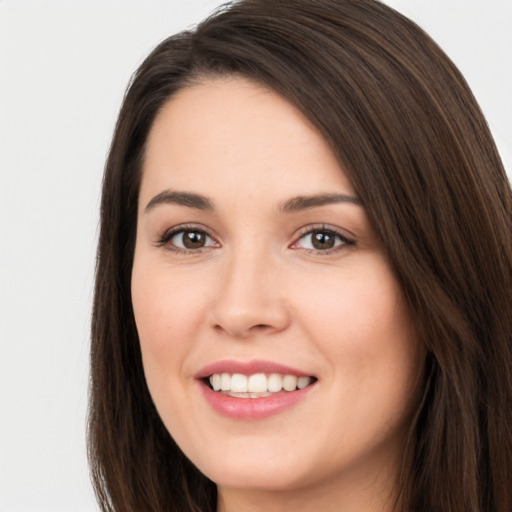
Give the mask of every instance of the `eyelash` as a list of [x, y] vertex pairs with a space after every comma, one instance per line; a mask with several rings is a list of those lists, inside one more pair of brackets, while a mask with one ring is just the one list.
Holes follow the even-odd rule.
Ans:
[[349, 246], [353, 246], [356, 244], [355, 240], [351, 239], [346, 236], [338, 229], [324, 225], [313, 225], [306, 228], [300, 233], [291, 246], [293, 248], [297, 245], [299, 241], [309, 235], [312, 236], [315, 232], [333, 236], [339, 240], [339, 244], [331, 248], [324, 250], [309, 248], [302, 248], [307, 254], [322, 255], [328, 255], [339, 251], [345, 249]]
[[202, 234], [214, 241], [216, 240], [204, 229], [194, 225], [182, 225], [166, 231], [159, 237], [155, 244], [158, 247], [163, 247], [170, 251], [180, 254], [196, 254], [201, 253], [204, 249], [208, 249], [209, 246], [193, 249], [178, 247], [170, 242], [177, 235], [181, 233], [193, 232]]
[[[197, 254], [217, 244], [214, 238], [204, 229], [194, 225], [183, 225], [171, 229], [163, 233], [155, 243], [155, 247], [163, 247], [170, 251], [179, 254]], [[326, 255], [334, 253], [344, 249], [348, 246], [354, 246], [357, 242], [348, 238], [337, 229], [323, 225], [305, 227], [295, 240], [289, 247], [295, 250], [300, 249], [297, 245], [300, 240], [316, 232], [336, 237], [340, 243], [331, 248], [323, 250], [311, 248], [301, 248], [306, 254]], [[214, 242], [214, 244], [193, 249], [178, 247], [170, 242], [173, 238], [181, 233], [185, 234], [188, 232], [195, 232], [205, 236]]]

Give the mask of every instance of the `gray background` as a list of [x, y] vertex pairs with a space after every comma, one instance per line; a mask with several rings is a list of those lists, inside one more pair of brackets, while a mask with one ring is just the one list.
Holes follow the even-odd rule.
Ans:
[[[145, 55], [163, 38], [200, 20], [221, 2], [217, 0], [134, 0], [114, 1], [0, 0], [0, 512], [64, 512], [96, 510], [88, 475], [84, 436], [86, 422], [88, 338], [101, 175], [115, 119], [128, 79]], [[464, 73], [487, 117], [510, 174], [512, 167], [512, 104], [512, 0], [391, 0], [387, 2], [417, 21], [438, 41]]]

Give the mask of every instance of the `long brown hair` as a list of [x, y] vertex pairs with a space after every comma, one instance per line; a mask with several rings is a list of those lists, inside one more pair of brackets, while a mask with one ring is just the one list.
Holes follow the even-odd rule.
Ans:
[[183, 32], [162, 42], [135, 73], [122, 106], [105, 170], [92, 327], [89, 451], [94, 484], [102, 511], [213, 511], [216, 506], [216, 486], [198, 471], [180, 451], [158, 417], [145, 383], [130, 296], [130, 279], [133, 260], [138, 191], [146, 137], [158, 110], [176, 91], [208, 76], [238, 74], [272, 88], [298, 107], [329, 141], [364, 205], [407, 300], [419, 337], [426, 349], [424, 392], [411, 427], [399, 490], [403, 509], [418, 512], [511, 512], [512, 503], [512, 199], [510, 186], [483, 115], [462, 76], [441, 50], [417, 25], [375, 0], [243, 0], [225, 6], [192, 31]]

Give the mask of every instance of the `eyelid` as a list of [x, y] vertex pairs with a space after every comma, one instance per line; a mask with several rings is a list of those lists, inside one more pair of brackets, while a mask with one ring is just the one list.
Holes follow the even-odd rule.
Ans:
[[[295, 235], [294, 240], [290, 246], [291, 249], [301, 250], [310, 253], [326, 255], [341, 250], [346, 247], [355, 245], [357, 243], [354, 239], [347, 237], [346, 233], [347, 232], [336, 227], [324, 224], [317, 224], [315, 225], [309, 225], [303, 228]], [[332, 248], [323, 250], [317, 249], [310, 249], [298, 247], [298, 242], [307, 235], [311, 234], [316, 231], [322, 231], [334, 234], [334, 235], [338, 236], [343, 243]]]
[[[154, 243], [155, 247], [163, 247], [172, 252], [184, 254], [196, 254], [211, 248], [219, 247], [220, 245], [216, 237], [207, 229], [203, 226], [196, 224], [180, 224], [164, 230], [163, 234], [159, 235]], [[187, 231], [195, 231], [203, 233], [214, 242], [214, 244], [194, 249], [183, 248], [171, 244], [170, 242], [172, 238], [181, 232], [185, 232]]]

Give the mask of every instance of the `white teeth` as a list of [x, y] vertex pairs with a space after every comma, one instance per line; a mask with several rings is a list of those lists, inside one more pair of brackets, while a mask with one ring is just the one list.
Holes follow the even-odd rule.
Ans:
[[224, 393], [228, 396], [229, 396], [237, 398], [258, 398], [270, 396], [273, 394], [269, 392], [253, 393], [238, 393], [230, 391], [229, 391]]
[[298, 389], [302, 389], [308, 386], [311, 382], [311, 378], [309, 377], [302, 376], [297, 379], [297, 385]]
[[271, 393], [276, 393], [283, 390], [289, 392], [304, 388], [313, 382], [313, 378], [305, 376], [298, 377], [293, 375], [285, 375], [274, 373], [269, 375], [262, 373], [253, 374], [248, 376], [237, 373], [233, 374], [225, 373], [220, 374], [214, 374], [209, 377], [209, 381], [213, 390], [224, 392], [230, 396], [235, 396], [241, 398], [258, 398], [262, 396], [270, 396]]
[[272, 392], [280, 392], [283, 386], [283, 377], [279, 374], [275, 374], [275, 373], [269, 375], [268, 380], [267, 387], [268, 385], [268, 390]]
[[272, 394], [271, 392], [265, 391], [267, 392], [263, 392], [255, 393], [257, 392], [251, 393], [250, 394], [250, 398], [257, 398], [271, 396]]
[[293, 391], [296, 389], [297, 385], [297, 377], [292, 375], [286, 375], [283, 380], [283, 388], [287, 391]]
[[248, 382], [248, 391], [255, 393], [261, 393], [267, 391], [267, 379], [265, 374], [261, 373], [257, 374], [254, 374], [249, 377]]
[[222, 373], [221, 376], [221, 390], [223, 391], [227, 391], [231, 390], [231, 375], [226, 373]]
[[221, 375], [219, 374], [215, 374], [210, 377], [210, 383], [212, 387], [215, 391], [219, 391], [221, 388]]
[[229, 389], [233, 392], [240, 393], [244, 393], [248, 391], [248, 380], [246, 375], [240, 374], [233, 374], [231, 378], [231, 389]]

